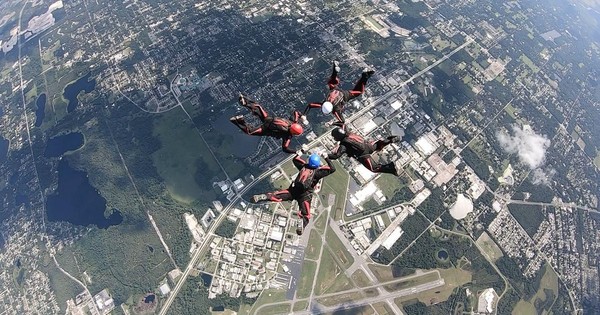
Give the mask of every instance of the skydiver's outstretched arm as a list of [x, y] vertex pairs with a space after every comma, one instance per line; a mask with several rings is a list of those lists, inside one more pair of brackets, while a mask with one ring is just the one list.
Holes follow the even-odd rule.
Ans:
[[299, 123], [297, 122], [301, 119], [300, 118], [303, 114], [296, 110], [294, 110], [292, 115], [291, 120], [295, 123]]
[[330, 153], [328, 156], [329, 159], [333, 159], [333, 160], [337, 159], [342, 156], [346, 153], [346, 148], [345, 146], [340, 144], [334, 151], [335, 152]]
[[333, 163], [329, 157], [324, 158], [327, 164], [326, 166], [322, 166], [317, 169], [315, 173], [315, 176], [317, 180], [325, 177], [335, 172], [336, 171], [335, 167]]
[[299, 170], [303, 168], [306, 163], [307, 162], [303, 159], [302, 159], [300, 155], [296, 154], [296, 156], [294, 156], [293, 161], [294, 166]]
[[338, 61], [334, 61], [333, 64], [332, 68], [332, 72], [329, 79], [328, 84], [329, 89], [332, 90], [336, 88], [339, 85], [340, 81], [338, 75], [338, 73], [340, 70]]
[[320, 108], [322, 107], [322, 103], [309, 103], [305, 109], [303, 113], [305, 116], [306, 114], [310, 109], [315, 108]]
[[287, 153], [295, 153], [296, 151], [289, 149], [289, 146], [291, 142], [291, 136], [287, 137], [282, 140], [282, 150]]
[[345, 122], [345, 120], [342, 114], [341, 110], [341, 106], [334, 106], [332, 112], [332, 113], [337, 120], [337, 122], [333, 124], [339, 126], [344, 126]]

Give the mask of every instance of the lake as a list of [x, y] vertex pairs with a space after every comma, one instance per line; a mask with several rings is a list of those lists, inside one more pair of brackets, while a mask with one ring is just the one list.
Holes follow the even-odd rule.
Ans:
[[36, 103], [37, 108], [35, 112], [36, 116], [35, 126], [39, 128], [42, 124], [45, 117], [46, 96], [46, 95], [47, 94], [43, 93], [37, 98]]
[[46, 205], [46, 209], [48, 220], [53, 222], [62, 221], [81, 226], [95, 225], [99, 228], [105, 229], [111, 226], [120, 224], [123, 220], [119, 211], [114, 211], [106, 218], [104, 214], [106, 207], [106, 201], [90, 183], [86, 172], [74, 169], [69, 164], [68, 159], [62, 158], [58, 165], [58, 187], [55, 193], [47, 197]]
[[48, 140], [44, 154], [45, 157], [58, 157], [62, 156], [65, 152], [76, 150], [82, 147], [84, 143], [84, 137], [82, 133], [76, 132], [66, 134], [62, 135], [51, 138]]
[[[213, 126], [215, 130], [223, 135], [227, 135], [232, 136], [233, 141], [231, 146], [232, 150], [231, 153], [237, 157], [242, 158], [248, 157], [254, 153], [260, 141], [261, 137], [246, 135], [237, 127], [229, 121], [230, 118], [239, 114], [246, 114], [247, 109], [244, 108], [236, 110], [232, 109], [226, 111], [214, 121]], [[258, 120], [255, 124], [259, 124]]]
[[89, 80], [92, 72], [67, 85], [64, 90], [63, 93], [64, 98], [68, 100], [67, 112], [70, 113], [76, 108], [79, 103], [79, 101], [77, 97], [81, 91], [88, 93], [94, 90], [96, 83], [95, 79]]

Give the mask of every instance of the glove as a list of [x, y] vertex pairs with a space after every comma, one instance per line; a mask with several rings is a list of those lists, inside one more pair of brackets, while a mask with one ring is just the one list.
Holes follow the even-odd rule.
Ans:
[[308, 125], [309, 123], [309, 122], [305, 115], [302, 115], [301, 118], [301, 120], [304, 125]]
[[300, 150], [304, 153], [308, 151], [309, 149], [309, 148], [307, 144], [302, 144], [301, 148]]

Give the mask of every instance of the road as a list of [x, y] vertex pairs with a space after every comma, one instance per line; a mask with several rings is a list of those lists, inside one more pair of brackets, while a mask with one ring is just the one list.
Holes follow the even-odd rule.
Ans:
[[[259, 182], [271, 174], [277, 168], [273, 168], [264, 172], [258, 177], [244, 188], [239, 193], [222, 212], [220, 216], [215, 219], [208, 232], [205, 241], [199, 246], [195, 250], [189, 263], [175, 287], [170, 294], [158, 315], [165, 315], [173, 301], [181, 289], [187, 278], [190, 272], [196, 264], [202, 253], [209, 243], [209, 237], [225, 218], [232, 207], [240, 201], [242, 196]], [[455, 49], [427, 67], [413, 75], [399, 85], [398, 88], [406, 85], [427, 72], [449, 58], [456, 53], [475, 41], [469, 37], [467, 41]], [[357, 118], [363, 115], [378, 104], [387, 99], [397, 91], [391, 90], [379, 97], [369, 105], [365, 106], [347, 119], [348, 122], [352, 122]], [[307, 145], [311, 147], [318, 143], [325, 137], [330, 135], [325, 132]], [[290, 155], [278, 164], [281, 165], [291, 160], [294, 156]]]

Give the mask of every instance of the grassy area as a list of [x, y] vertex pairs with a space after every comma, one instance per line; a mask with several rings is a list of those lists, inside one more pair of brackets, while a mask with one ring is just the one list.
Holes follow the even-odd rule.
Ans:
[[372, 306], [376, 312], [380, 315], [392, 315], [394, 314], [392, 309], [384, 302], [380, 302], [372, 305]]
[[362, 295], [358, 292], [351, 292], [353, 293], [349, 293], [341, 294], [325, 298], [318, 299], [319, 303], [325, 306], [333, 306], [352, 302], [358, 300], [362, 298]]
[[519, 60], [529, 67], [533, 73], [535, 73], [539, 72], [540, 68], [536, 66], [531, 59], [526, 56], [527, 55], [522, 54], [519, 58]]
[[291, 311], [296, 312], [306, 310], [308, 307], [308, 301], [299, 301], [301, 302], [297, 302], [293, 307], [293, 310]]
[[321, 237], [316, 230], [317, 229], [311, 229], [309, 237], [309, 241], [305, 251], [305, 259], [317, 260], [319, 255], [320, 250], [322, 245], [322, 239]]
[[327, 225], [327, 213], [321, 213], [323, 214], [319, 214], [315, 222], [314, 229], [318, 231], [319, 233], [323, 234]]
[[369, 264], [368, 267], [379, 281], [381, 282], [385, 282], [394, 280], [395, 278], [390, 267], [385, 265], [375, 264]]
[[[558, 293], [558, 278], [555, 272], [546, 264], [544, 274], [540, 282], [540, 285], [535, 295], [529, 300], [527, 304], [532, 305], [538, 314], [539, 314], [549, 310], [557, 297]], [[522, 302], [526, 302], [521, 300], [517, 306], [516, 310]], [[527, 306], [522, 306], [520, 307], [524, 308]]]
[[153, 133], [162, 144], [161, 148], [152, 154], [153, 162], [159, 174], [163, 179], [168, 191], [173, 198], [181, 202], [189, 204], [199, 199], [204, 200], [214, 199], [216, 195], [212, 188], [212, 182], [214, 177], [222, 175], [218, 164], [211, 155], [207, 146], [187, 119], [181, 110], [172, 110], [162, 115], [160, 119], [155, 122]]
[[399, 178], [394, 176], [378, 176], [380, 177], [376, 179], [376, 184], [381, 190], [386, 198], [389, 199], [393, 197], [395, 193], [403, 187]]
[[482, 248], [483, 252], [482, 254], [484, 255], [493, 262], [494, 262], [498, 259], [504, 255], [501, 250], [497, 245], [485, 231], [477, 240], [476, 242], [479, 247]]
[[[267, 304], [279, 302], [286, 300], [286, 290], [278, 289], [266, 289], [261, 293], [259, 297], [250, 309], [240, 309], [240, 314], [254, 314], [257, 309], [261, 306]], [[289, 310], [289, 304], [288, 307]]]
[[351, 256], [346, 247], [329, 226], [327, 232], [327, 244], [331, 249], [337, 260], [341, 264], [341, 268], [346, 269], [350, 267], [354, 261], [354, 258]]
[[336, 168], [336, 172], [324, 179], [323, 182], [322, 188], [319, 194], [324, 202], [328, 202], [329, 194], [333, 194], [336, 196], [334, 205], [326, 205], [332, 207], [333, 213], [333, 218], [337, 221], [342, 219], [343, 215], [344, 208], [346, 201], [346, 197], [348, 184], [350, 177], [346, 170], [342, 166], [338, 161], [333, 161]]
[[509, 116], [516, 120], [517, 118], [516, 119], [515, 113], [516, 109], [510, 104], [508, 104], [505, 108], [505, 110]]
[[530, 303], [527, 301], [521, 299], [517, 304], [512, 313], [513, 315], [532, 314], [537, 314], [535, 307]]
[[309, 297], [312, 288], [313, 282], [316, 272], [316, 268], [317, 266], [315, 262], [305, 260], [303, 263], [302, 271], [300, 280], [298, 284], [297, 290], [296, 292], [297, 298], [305, 298]]
[[355, 283], [360, 287], [364, 287], [372, 285], [371, 280], [370, 282], [368, 278], [366, 275], [363, 270], [359, 269], [353, 273], [351, 277], [354, 282]]
[[291, 177], [297, 173], [298, 173], [298, 169], [294, 166], [293, 162], [290, 160], [282, 165], [282, 167], [281, 167], [286, 174], [290, 177]]
[[330, 293], [350, 289], [353, 287], [349, 278], [345, 276], [344, 271], [345, 269], [337, 265], [332, 254], [329, 250], [324, 250], [321, 258], [319, 271], [317, 277], [318, 280], [315, 289], [315, 294], [320, 295], [326, 293]]
[[352, 308], [334, 311], [334, 312], [326, 313], [323, 315], [337, 315], [342, 314], [363, 315], [371, 315], [376, 314], [372, 307], [368, 305], [364, 306]]
[[288, 314], [291, 306], [290, 303], [284, 303], [286, 304], [281, 304], [270, 306], [265, 307], [261, 309], [260, 314], [263, 315], [271, 315]]

